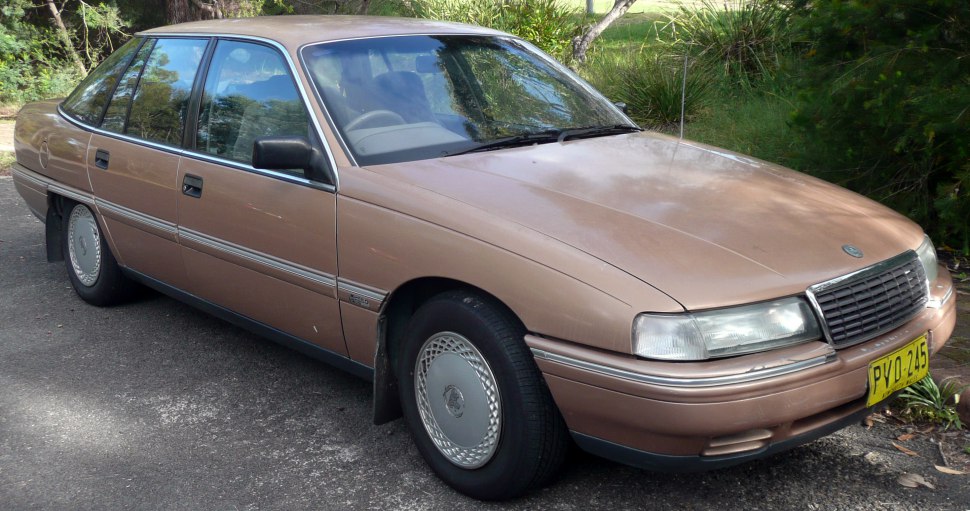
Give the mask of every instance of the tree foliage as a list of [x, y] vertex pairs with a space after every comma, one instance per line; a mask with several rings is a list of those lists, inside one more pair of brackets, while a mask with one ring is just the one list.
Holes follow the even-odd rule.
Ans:
[[794, 116], [795, 127], [803, 131], [810, 146], [805, 148], [806, 168], [826, 169], [829, 177], [880, 200], [911, 216], [942, 239], [957, 243], [965, 253], [970, 252], [970, 2], [962, 0], [803, 0], [797, 6], [796, 19], [802, 40], [811, 41], [803, 53], [799, 107]]
[[510, 33], [528, 40], [548, 53], [560, 59], [568, 58], [573, 37], [579, 34], [582, 11], [556, 0], [415, 0], [410, 5], [409, 14], [419, 17], [468, 23], [492, 28]]

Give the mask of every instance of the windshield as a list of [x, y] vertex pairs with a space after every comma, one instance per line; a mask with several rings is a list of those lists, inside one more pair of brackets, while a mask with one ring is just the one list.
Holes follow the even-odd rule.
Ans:
[[547, 60], [525, 42], [510, 38], [475, 36], [405, 36], [323, 43], [303, 48], [303, 61], [334, 123], [359, 164], [366, 165], [416, 160], [516, 145], [562, 141], [564, 135], [599, 136], [637, 129], [619, 111], [601, 96], [587, 89], [561, 66]]

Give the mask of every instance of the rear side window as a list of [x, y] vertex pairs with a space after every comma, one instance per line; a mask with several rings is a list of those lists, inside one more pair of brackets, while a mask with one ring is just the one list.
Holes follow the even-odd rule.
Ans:
[[183, 131], [191, 90], [208, 41], [204, 39], [158, 39], [145, 65], [133, 97], [125, 133], [138, 138], [173, 146], [181, 145]]
[[[225, 40], [219, 42], [213, 55], [207, 76], [200, 111], [196, 136], [196, 147], [198, 151], [247, 164], [251, 163], [254, 140], [262, 136], [308, 136], [309, 117], [285, 61], [276, 50], [259, 44]], [[291, 171], [301, 175], [303, 171]]]
[[104, 108], [113, 92], [119, 77], [131, 60], [142, 39], [135, 38], [131, 40], [112, 54], [84, 79], [62, 104], [63, 110], [78, 120], [91, 125], [97, 125], [100, 121]]

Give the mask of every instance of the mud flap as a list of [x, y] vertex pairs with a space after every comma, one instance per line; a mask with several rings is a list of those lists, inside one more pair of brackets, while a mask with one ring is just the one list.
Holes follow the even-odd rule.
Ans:
[[398, 384], [391, 366], [391, 357], [388, 356], [386, 338], [386, 317], [382, 316], [378, 324], [378, 343], [374, 367], [373, 390], [373, 420], [375, 425], [382, 425], [403, 416], [399, 398]]
[[62, 249], [61, 237], [63, 234], [62, 224], [61, 203], [55, 200], [48, 206], [45, 221], [45, 231], [46, 253], [47, 261], [52, 262], [63, 261], [64, 257]]

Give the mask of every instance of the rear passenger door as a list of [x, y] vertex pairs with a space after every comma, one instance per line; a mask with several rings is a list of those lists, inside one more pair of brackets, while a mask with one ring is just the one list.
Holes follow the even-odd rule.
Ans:
[[115, 88], [100, 124], [101, 131], [95, 131], [90, 141], [88, 158], [89, 174], [99, 210], [103, 216], [120, 262], [125, 266], [173, 286], [184, 289], [187, 284], [177, 236], [177, 198], [180, 188], [177, 180], [179, 160], [191, 95], [209, 40], [205, 38], [147, 38], [136, 53]]
[[336, 293], [337, 264], [334, 187], [297, 169], [282, 171], [259, 170], [251, 167], [253, 143], [260, 136], [302, 136], [321, 147], [312, 129], [309, 114], [288, 61], [276, 47], [250, 40], [219, 39], [211, 57], [197, 111], [197, 121], [181, 163], [177, 181], [183, 186], [178, 196], [179, 235], [191, 293], [254, 320], [334, 352], [347, 354], [341, 331]]

